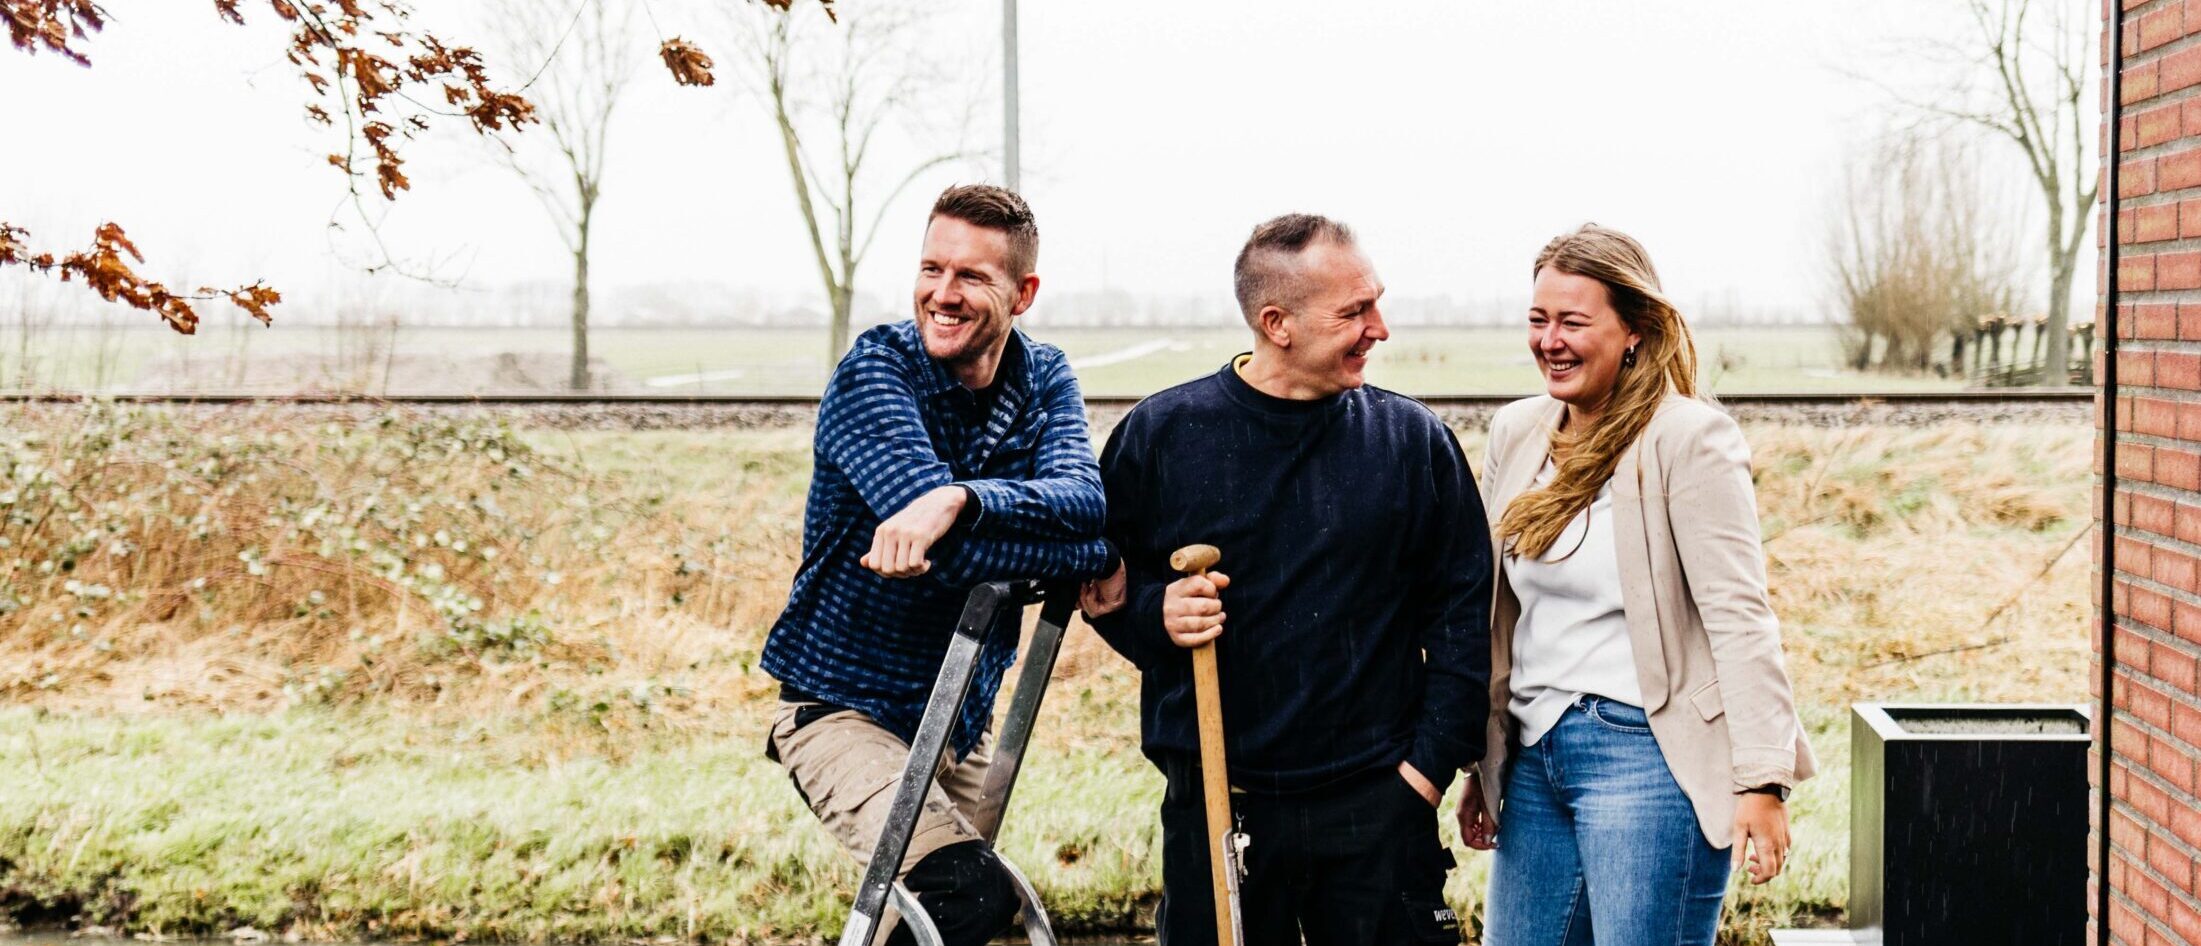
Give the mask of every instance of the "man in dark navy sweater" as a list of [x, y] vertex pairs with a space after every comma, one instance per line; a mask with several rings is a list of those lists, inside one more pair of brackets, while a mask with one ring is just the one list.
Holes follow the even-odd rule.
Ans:
[[[1106, 534], [1125, 560], [1115, 577], [1088, 586], [1084, 606], [1100, 635], [1141, 669], [1143, 746], [1169, 782], [1163, 807], [1165, 897], [1155, 920], [1164, 946], [1215, 942], [1189, 647], [1217, 640], [1232, 805], [1250, 839], [1242, 900], [1247, 944], [1457, 943], [1459, 924], [1440, 896], [1451, 858], [1438, 838], [1435, 806], [1456, 772], [1479, 759], [1488, 705], [1490, 569], [1489, 535], [1471, 471], [1453, 434], [1420, 402], [1363, 383], [1368, 351], [1389, 335], [1378, 306], [1383, 287], [1346, 226], [1322, 217], [1290, 214], [1258, 226], [1236, 262], [1237, 299], [1254, 334], [1254, 349], [1211, 375], [1151, 396], [1120, 422], [1100, 458], [1108, 505]], [[1218, 546], [1222, 563], [1207, 577], [1174, 576], [1166, 563], [1171, 550], [1194, 542]]]

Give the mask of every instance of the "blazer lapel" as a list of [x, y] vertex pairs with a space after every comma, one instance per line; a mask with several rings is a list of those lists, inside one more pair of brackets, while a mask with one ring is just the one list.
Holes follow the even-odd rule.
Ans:
[[1655, 711], [1668, 702], [1670, 685], [1653, 570], [1652, 535], [1664, 533], [1651, 527], [1652, 504], [1645, 496], [1641, 455], [1643, 435], [1621, 457], [1612, 479], [1614, 498], [1614, 541], [1620, 573], [1624, 611], [1646, 711]]

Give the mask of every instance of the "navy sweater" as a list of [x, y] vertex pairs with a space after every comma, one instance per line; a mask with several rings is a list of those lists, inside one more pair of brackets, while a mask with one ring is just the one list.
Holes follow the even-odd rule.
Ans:
[[1098, 632], [1142, 671], [1141, 716], [1146, 754], [1198, 753], [1190, 652], [1171, 643], [1159, 620], [1170, 552], [1188, 543], [1214, 544], [1232, 584], [1221, 595], [1227, 623], [1217, 643], [1231, 784], [1250, 791], [1289, 794], [1407, 760], [1442, 789], [1457, 770], [1481, 759], [1488, 703], [1491, 564], [1488, 529], [1470, 468], [1451, 432], [1421, 402], [1369, 386], [1317, 401], [1290, 401], [1261, 394], [1226, 365], [1220, 372], [1146, 398], [1119, 423], [1100, 458], [1108, 505], [1106, 535], [1126, 559], [1127, 606], [1095, 622]]

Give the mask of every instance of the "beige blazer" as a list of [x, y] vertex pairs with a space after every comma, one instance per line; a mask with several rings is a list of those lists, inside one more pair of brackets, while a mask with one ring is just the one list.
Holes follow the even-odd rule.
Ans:
[[[1731, 845], [1737, 792], [1772, 782], [1790, 786], [1814, 773], [1815, 761], [1799, 722], [1781, 651], [1778, 622], [1767, 601], [1764, 561], [1747, 445], [1736, 422], [1718, 409], [1691, 398], [1670, 394], [1639, 438], [1620, 458], [1612, 483], [1614, 527], [1625, 616], [1650, 727], [1672, 774], [1691, 801], [1707, 839], [1720, 849]], [[1507, 504], [1530, 487], [1548, 455], [1550, 437], [1563, 416], [1564, 403], [1542, 396], [1511, 403], [1497, 412], [1490, 426], [1483, 493], [1493, 534]], [[1497, 816], [1514, 724], [1509, 710], [1512, 637], [1521, 606], [1509, 587], [1502, 544], [1495, 559], [1490, 716], [1486, 756], [1478, 768], [1486, 805]]]

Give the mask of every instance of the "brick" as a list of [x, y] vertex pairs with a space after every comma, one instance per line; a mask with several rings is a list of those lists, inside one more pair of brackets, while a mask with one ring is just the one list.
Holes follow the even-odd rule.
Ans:
[[[2170, 806], [2166, 797], [2166, 808], [2167, 823], [2173, 834], [2190, 846], [2201, 846], [2201, 811], [2195, 811], [2192, 807], [2185, 805]], [[2157, 819], [2162, 824], [2166, 819]]]
[[2130, 780], [2127, 785], [2127, 792], [2122, 798], [2136, 810], [2146, 821], [2159, 825], [2172, 824], [2172, 806], [2169, 796], [2161, 790], [2143, 780]]
[[[2157, 352], [2156, 356], [2152, 382], [2154, 386], [2189, 391], [2201, 391], [2201, 354], [2189, 352]], [[2201, 254], [2197, 254], [2197, 263], [2201, 263]], [[2201, 270], [2197, 270], [2197, 275], [2201, 275]]]
[[2140, 159], [2122, 164], [2119, 169], [2119, 197], [2124, 198], [2145, 196], [2156, 192], [2158, 174], [2157, 161], [2150, 159]]
[[2149, 742], [2150, 747], [2146, 764], [2149, 771], [2182, 792], [2190, 794], [2193, 790], [2194, 767], [2191, 758], [2170, 743], [2159, 740]]
[[2136, 236], [2135, 217], [2136, 211], [2128, 210], [2119, 213], [2117, 217], [2117, 232], [2120, 245], [2130, 245], [2140, 242]]
[[2172, 701], [2170, 697], [2155, 688], [2135, 683], [2129, 687], [2128, 700], [2132, 714], [2152, 726], [2168, 729], [2172, 714]]
[[2176, 536], [2177, 504], [2170, 500], [2154, 496], [2136, 495], [2120, 491], [2118, 504], [2126, 507], [2126, 521], [2134, 528], [2157, 535], [2172, 537]]
[[2177, 5], [2142, 15], [2138, 20], [2136, 43], [2126, 48], [2140, 52], [2149, 51], [2180, 39], [2185, 35], [2183, 9]]
[[2156, 287], [2156, 259], [2151, 255], [2131, 255], [2118, 258], [2118, 280], [2119, 288], [2124, 291], [2153, 291]]
[[2123, 939], [2128, 946], [2144, 946], [2144, 936], [2147, 928], [2144, 922], [2130, 906], [2113, 900], [2111, 904], [2110, 926], [2113, 937]]
[[2181, 639], [2192, 643], [2201, 644], [2201, 607], [2182, 601], [2175, 601], [2173, 607], [2173, 632]]
[[2124, 69], [2121, 77], [2120, 102], [2127, 106], [2154, 98], [2163, 91], [2160, 66], [2174, 57], [2166, 57], [2162, 60], [2152, 61]]
[[2166, 399], [2141, 397], [2133, 399], [2130, 429], [2141, 434], [2165, 437], [2176, 437], [2181, 404]]
[[[2179, 337], [2183, 340], [2194, 340], [2201, 339], [2201, 305], [2182, 304], [2178, 307], [2179, 329]], [[2196, 210], [2197, 229], [2193, 236], [2201, 236], [2201, 210]]]
[[[2201, 84], [2201, 47], [2191, 47], [2169, 54], [2157, 61], [2155, 92], [2161, 94]], [[2127, 70], [2127, 76], [2143, 70]]]
[[[2131, 617], [2137, 622], [2158, 629], [2170, 629], [2172, 622], [2171, 598], [2159, 592], [2139, 587], [2133, 587], [2128, 594]], [[2137, 666], [2141, 666], [2137, 660], [2128, 661], [2124, 651], [2120, 649], [2119, 660]], [[2196, 731], [2193, 742], [2201, 745], [2201, 731]], [[2142, 652], [2133, 657], [2143, 659]], [[2121, 648], [2124, 642], [2121, 638], [2119, 642]]]
[[2190, 889], [2192, 885], [2194, 861], [2173, 844], [2160, 837], [2151, 837], [2146, 845], [2146, 865], [2164, 878], [2166, 882], [2180, 889]]
[[2177, 203], [2163, 203], [2140, 208], [2135, 211], [2134, 239], [2140, 242], [2157, 242], [2176, 239], [2179, 233], [2179, 211]]
[[2153, 551], [2153, 577], [2158, 583], [2190, 593], [2196, 590], [2196, 561], [2194, 557], [2174, 549], [2158, 548]]
[[[2187, 943], [2201, 942], [2201, 914], [2174, 898], [2166, 898], [2167, 914], [2163, 919], [2179, 937]], [[2114, 916], [2112, 922], [2114, 930]]]
[[2141, 111], [2135, 114], [2138, 124], [2136, 144], [2140, 147], [2148, 147], [2177, 139], [2181, 136], [2181, 105], [2175, 103]]
[[2155, 186], [2160, 193], [2201, 185], [2201, 149], [2188, 148], [2159, 158]]
[[2170, 646], [2154, 645], [2151, 649], [2151, 673], [2168, 688], [2191, 695], [2196, 693], [2196, 671], [2201, 669], [2201, 661], [2194, 655]]
[[[2121, 628], [2116, 631], [2117, 657], [2120, 683], [2129, 683], [2129, 677], [2149, 674], [2153, 647], [2149, 639], [2131, 630]], [[2197, 743], [2201, 743], [2201, 710], [2197, 710], [2183, 724], [2189, 725]], [[2181, 725], [2180, 717], [2173, 713], [2173, 725]]]
[[2126, 478], [2149, 482], [2154, 481], [2153, 470], [2154, 448], [2148, 445], [2125, 442], [2120, 442], [2117, 446], [2117, 475], [2121, 478]]
[[[2180, 237], [2201, 237], [2201, 199], [2189, 199], [2179, 201]], [[2201, 46], [2195, 48], [2201, 51]]]
[[2159, 290], [2177, 290], [2201, 288], [2201, 252], [2177, 252], [2157, 255], [2155, 263], [2155, 288]]
[[2149, 351], [2138, 351], [2120, 350], [2117, 354], [2117, 363], [2116, 367], [2120, 383], [2136, 386], [2153, 386], [2154, 353]]
[[2154, 483], [2186, 490], [2201, 490], [2201, 455], [2187, 450], [2165, 447], [2156, 449], [2154, 457]]
[[[2177, 340], [2179, 327], [2178, 319], [2179, 309], [2177, 305], [2165, 303], [2138, 305], [2129, 313], [2121, 313], [2117, 321], [2120, 328], [2128, 323], [2132, 326], [2135, 337], [2153, 341]], [[2163, 236], [2155, 239], [2172, 240], [2175, 236]], [[2146, 227], [2143, 210], [2143, 234]]]
[[[2147, 577], [2153, 577], [2153, 555], [2156, 549], [2151, 545], [2133, 538], [2119, 537], [2115, 540], [2116, 560], [2120, 571], [2130, 574]], [[2119, 646], [2123, 646], [2122, 639]]]
[[2186, 402], [2179, 405], [2176, 437], [2201, 442], [2201, 402]]
[[2201, 543], [2201, 522], [2201, 504], [2180, 502], [2176, 504], [2173, 512], [2174, 526], [2172, 535], [2182, 541]]

